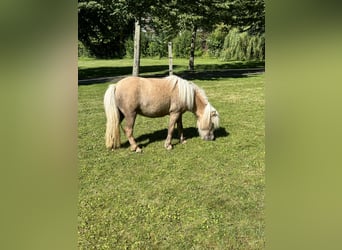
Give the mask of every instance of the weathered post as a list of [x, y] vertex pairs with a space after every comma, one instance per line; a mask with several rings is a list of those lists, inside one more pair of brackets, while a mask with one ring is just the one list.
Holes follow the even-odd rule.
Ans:
[[173, 75], [173, 68], [172, 53], [172, 42], [168, 42], [168, 48], [169, 64], [169, 74], [170, 76]]
[[133, 76], [137, 76], [139, 75], [140, 59], [140, 31], [141, 31], [139, 19], [136, 19], [135, 24], [134, 44], [134, 54], [133, 69], [132, 74]]

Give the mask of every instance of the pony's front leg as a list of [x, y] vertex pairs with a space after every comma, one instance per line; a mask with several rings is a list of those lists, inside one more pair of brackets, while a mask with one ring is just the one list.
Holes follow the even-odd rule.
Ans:
[[180, 143], [183, 144], [187, 143], [186, 142], [186, 141], [183, 134], [183, 127], [182, 120], [182, 116], [181, 114], [177, 121], [177, 125], [178, 133], [180, 139]]
[[171, 138], [172, 140], [172, 135], [175, 125], [175, 124], [178, 119], [180, 114], [178, 113], [171, 113], [170, 115], [170, 119], [169, 124], [167, 137], [164, 145], [167, 150], [171, 150], [172, 149]]

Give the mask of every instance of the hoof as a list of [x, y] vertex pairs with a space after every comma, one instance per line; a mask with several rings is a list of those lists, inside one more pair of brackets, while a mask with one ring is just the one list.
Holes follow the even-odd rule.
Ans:
[[142, 151], [140, 147], [136, 145], [137, 146], [133, 147], [130, 148], [131, 152], [141, 152]]
[[182, 144], [186, 144], [188, 142], [186, 140], [182, 140], [181, 143]]
[[171, 144], [167, 146], [164, 147], [168, 150], [171, 150], [172, 149], [172, 145]]

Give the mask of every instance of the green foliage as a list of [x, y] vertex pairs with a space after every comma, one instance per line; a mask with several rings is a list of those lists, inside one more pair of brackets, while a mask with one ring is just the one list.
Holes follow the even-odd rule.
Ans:
[[[231, 58], [233, 52], [224, 51], [225, 55], [220, 55], [224, 42], [224, 38], [227, 34], [227, 27], [236, 27], [243, 31], [247, 31], [251, 34], [258, 36], [264, 33], [264, 0], [219, 1], [205, 0], [188, 1], [182, 0], [175, 1], [157, 0], [144, 0], [140, 1], [124, 0], [117, 1], [107, 0], [78, 0], [79, 39], [91, 55], [100, 58], [131, 57], [132, 53], [132, 42], [128, 40], [132, 38], [134, 18], [140, 19], [142, 26], [147, 32], [146, 41], [141, 43], [141, 56], [162, 57], [167, 56], [167, 42], [174, 40], [174, 48], [175, 56], [182, 57], [188, 57], [190, 53], [190, 44], [189, 35], [179, 31], [197, 29], [198, 32], [204, 31], [210, 33], [215, 26], [215, 31], [210, 35], [207, 43], [209, 56], [225, 58]], [[249, 45], [240, 44], [243, 48], [239, 48], [250, 51], [243, 57], [241, 51], [239, 58], [262, 58], [264, 53], [261, 52], [264, 39], [261, 37], [252, 42], [248, 41]], [[195, 55], [200, 56], [206, 51], [197, 38]]]
[[[141, 55], [144, 57], [157, 57], [161, 58], [167, 56], [168, 51], [167, 50], [167, 43], [163, 37], [150, 34], [146, 32], [141, 32], [141, 43], [140, 47], [141, 51]], [[125, 57], [128, 58], [133, 58], [134, 54], [134, 41], [130, 38], [126, 40], [125, 45], [125, 52], [126, 50]]]
[[255, 59], [260, 61], [265, 60], [265, 35], [263, 34], [261, 35], [255, 35], [250, 38], [249, 41], [247, 49], [247, 60]]
[[[173, 51], [174, 57], [184, 58], [188, 58], [190, 54], [191, 35], [191, 31], [185, 30], [181, 32], [180, 33], [177, 37], [173, 39]], [[199, 35], [196, 37], [195, 48], [195, 54], [196, 56], [200, 56], [203, 54], [201, 37]]]
[[[185, 131], [188, 140], [186, 144], [179, 144], [177, 139], [173, 138], [174, 150], [166, 151], [163, 146], [169, 117], [153, 118], [137, 117], [134, 134], [139, 144], [145, 145], [142, 154], [131, 153], [127, 145], [127, 140], [122, 132], [123, 147], [113, 152], [105, 149], [104, 142], [105, 122], [102, 99], [108, 83], [79, 86], [78, 131], [79, 187], [78, 210], [78, 249], [232, 249], [255, 250], [265, 248], [265, 215], [264, 206], [265, 184], [265, 171], [264, 76], [257, 75], [240, 78], [216, 77], [212, 80], [192, 79], [195, 83], [204, 89], [210, 101], [219, 111], [221, 119], [221, 127], [228, 131], [229, 135], [221, 133], [214, 142], [203, 141], [198, 136], [195, 126], [196, 120], [190, 112], [185, 113], [183, 119]], [[181, 67], [188, 67], [185, 59]]]
[[213, 57], [219, 57], [224, 43], [225, 38], [228, 33], [228, 26], [222, 23], [218, 25], [217, 25], [216, 29], [208, 36], [207, 41], [207, 46], [209, 55]]
[[244, 31], [248, 31], [253, 34], [260, 34], [265, 33], [265, 0], [249, 0], [229, 1], [224, 1], [219, 1], [216, 15], [219, 17], [219, 21], [237, 28]]
[[154, 57], [158, 56], [160, 58], [165, 57], [167, 54], [167, 48], [166, 44], [161, 42], [160, 40], [154, 39], [149, 42], [147, 53], [146, 55], [150, 57]]
[[78, 41], [78, 57], [91, 57], [91, 52], [90, 54], [89, 49], [87, 49], [81, 41]]
[[168, 53], [167, 42], [168, 42], [167, 39], [164, 34], [160, 33], [162, 34], [150, 34], [148, 38], [148, 44], [147, 42], [145, 53], [143, 54], [144, 56], [153, 57], [160, 57], [158, 58], [166, 57]]
[[128, 38], [125, 42], [125, 57], [128, 58], [133, 58], [134, 54], [134, 40], [133, 42], [132, 38]]
[[241, 32], [236, 28], [232, 28], [229, 32], [225, 38], [224, 43], [222, 50], [220, 54], [220, 58], [225, 61], [232, 60], [260, 60], [260, 61], [265, 59], [265, 42], [264, 35], [251, 35], [247, 32]]
[[184, 58], [189, 57], [190, 50], [191, 36], [191, 32], [186, 30], [182, 32], [174, 39], [173, 40], [173, 52], [175, 57], [177, 57]]
[[95, 0], [97, 1], [81, 0], [78, 3], [78, 20], [79, 24], [78, 33], [78, 38], [92, 55], [98, 58], [106, 58], [121, 57], [124, 55], [125, 51], [124, 41], [129, 37], [132, 32], [133, 26], [133, 19], [128, 15], [123, 17], [123, 10], [119, 11], [116, 9], [120, 7], [119, 2], [114, 5], [109, 1]]

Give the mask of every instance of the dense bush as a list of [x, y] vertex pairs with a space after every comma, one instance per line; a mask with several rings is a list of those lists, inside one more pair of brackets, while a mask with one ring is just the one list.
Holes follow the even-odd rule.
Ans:
[[173, 56], [176, 57], [182, 57], [180, 58], [188, 57], [190, 52], [191, 37], [191, 33], [189, 31], [185, 30], [186, 31], [180, 32], [180, 33], [177, 37], [173, 39]]
[[247, 32], [241, 32], [236, 28], [230, 28], [227, 26], [222, 24], [217, 26], [215, 30], [208, 36], [207, 41], [208, 55], [212, 57], [217, 57], [224, 61], [235, 60], [257, 60], [261, 61], [265, 59], [265, 38], [264, 34], [260, 35], [256, 34], [250, 34]]
[[157, 56], [160, 58], [167, 56], [167, 47], [166, 43], [163, 42], [159, 40], [153, 40], [149, 43], [147, 51], [146, 56], [152, 57], [156, 57]]
[[[141, 32], [141, 44], [140, 48], [142, 57], [163, 57], [167, 56], [167, 42], [162, 39], [159, 37], [145, 32]], [[129, 58], [133, 58], [134, 54], [134, 42], [132, 38], [128, 38], [125, 43], [125, 57]]]
[[225, 61], [232, 60], [264, 60], [265, 56], [265, 40], [264, 35], [251, 35], [246, 32], [239, 32], [237, 28], [232, 28], [229, 32], [225, 38], [222, 50], [220, 54], [220, 59]]
[[84, 45], [82, 42], [78, 41], [78, 57], [91, 57], [91, 55], [89, 51]]
[[[224, 61], [235, 60], [240, 60], [244, 61], [249, 60], [254, 60], [263, 61], [265, 58], [265, 38], [264, 34], [250, 34], [247, 32], [241, 32], [235, 28], [230, 28], [227, 26], [222, 24], [217, 26], [215, 30], [211, 33], [206, 33], [200, 30], [197, 34], [195, 50], [195, 56], [207, 55], [211, 57], [215, 57]], [[168, 57], [168, 50], [167, 46], [168, 38], [163, 35], [149, 32], [141, 32], [141, 57]], [[173, 56], [180, 58], [188, 58], [190, 54], [191, 35], [190, 31], [185, 30], [181, 32], [172, 40], [173, 44]], [[78, 56], [81, 57], [99, 56], [103, 52], [107, 53], [107, 57], [116, 57], [119, 55], [108, 54], [109, 48], [113, 43], [99, 45], [98, 49], [94, 43], [90, 49], [81, 42], [79, 40], [78, 47]], [[133, 58], [134, 54], [134, 44], [133, 40], [130, 36], [124, 43], [124, 54], [120, 55], [129, 58]], [[106, 50], [106, 46], [108, 46], [108, 50]], [[102, 50], [104, 51], [98, 51], [96, 49]]]
[[128, 58], [133, 58], [134, 54], [134, 40], [133, 42], [132, 38], [128, 38], [125, 42], [125, 56]]
[[208, 52], [209, 56], [214, 57], [219, 57], [222, 50], [225, 38], [227, 36], [228, 32], [228, 28], [226, 25], [222, 24], [221, 24], [216, 27], [216, 28], [208, 37], [206, 40]]
[[[173, 39], [173, 56], [175, 57], [184, 58], [188, 58], [190, 55], [191, 36], [191, 32], [186, 30], [181, 32], [180, 33], [177, 37]], [[200, 56], [204, 53], [201, 39], [198, 33], [197, 35], [195, 45], [195, 54], [196, 56]]]

